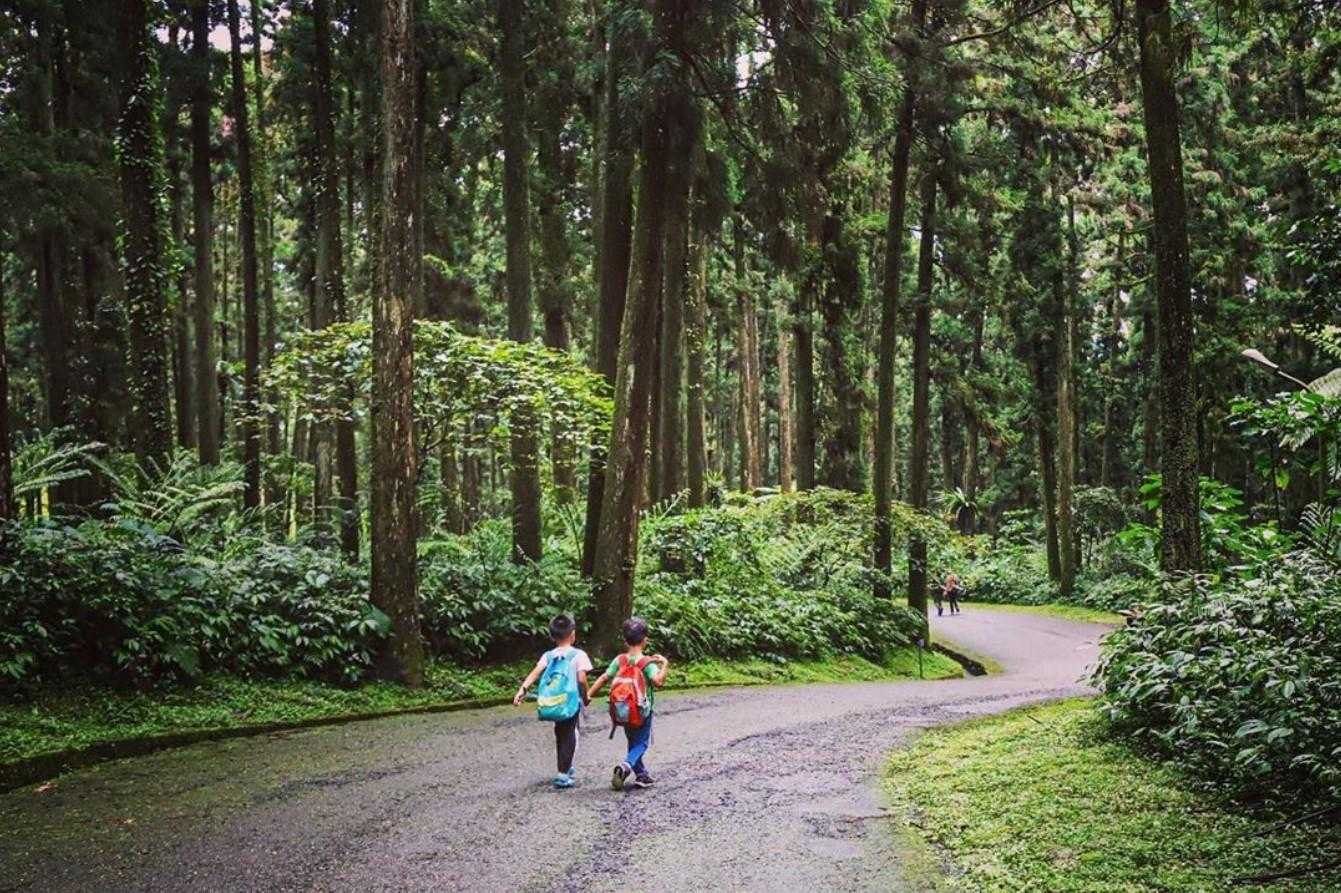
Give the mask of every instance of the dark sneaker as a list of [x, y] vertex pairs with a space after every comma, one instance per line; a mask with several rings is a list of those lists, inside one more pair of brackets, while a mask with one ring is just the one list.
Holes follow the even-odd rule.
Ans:
[[612, 774], [611, 785], [614, 790], [618, 791], [623, 790], [626, 781], [632, 772], [631, 768], [627, 762], [621, 762], [614, 767]]
[[631, 786], [638, 788], [646, 788], [652, 786], [655, 782], [654, 778], [645, 772], [636, 776]]

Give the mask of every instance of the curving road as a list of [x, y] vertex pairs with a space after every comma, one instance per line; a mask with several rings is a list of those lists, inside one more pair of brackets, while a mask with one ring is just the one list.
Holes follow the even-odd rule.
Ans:
[[881, 758], [919, 728], [1087, 691], [1082, 681], [1105, 627], [969, 606], [962, 615], [933, 620], [935, 635], [1002, 664], [1000, 675], [947, 681], [766, 687], [664, 695], [658, 699], [657, 726], [648, 765], [659, 780], [654, 788], [617, 794], [608, 788], [608, 769], [623, 753], [598, 727], [585, 737], [577, 759], [580, 787], [559, 793], [547, 786], [553, 758], [552, 737], [529, 710], [506, 708], [399, 718], [198, 745], [103, 765], [64, 776], [43, 793], [32, 787], [0, 796], [0, 890], [40, 890], [921, 890], [936, 889], [934, 879], [912, 872], [879, 802]]

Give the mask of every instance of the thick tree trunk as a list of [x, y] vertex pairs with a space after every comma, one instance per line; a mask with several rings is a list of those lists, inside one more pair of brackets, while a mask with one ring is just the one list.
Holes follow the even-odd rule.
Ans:
[[[533, 336], [529, 191], [528, 180], [529, 151], [526, 128], [525, 38], [522, 0], [498, 0], [497, 12], [500, 31], [500, 78], [502, 87], [504, 172], [503, 185], [506, 244], [506, 274], [508, 294], [508, 337], [516, 342], [529, 342]], [[542, 556], [541, 497], [536, 419], [528, 412], [515, 411], [511, 423], [511, 484], [513, 544], [512, 558], [517, 562], [536, 561]]]
[[[600, 186], [602, 194], [599, 299], [594, 367], [613, 386], [615, 382], [629, 276], [633, 207], [631, 185], [637, 128], [636, 113], [620, 85], [633, 70], [639, 36], [632, 28], [629, 10], [641, 7], [629, 0], [613, 0], [610, 7], [610, 36], [605, 77], [605, 103], [604, 168]], [[585, 577], [593, 575], [606, 478], [604, 444], [593, 444], [589, 469], [582, 570]]]
[[[894, 458], [895, 437], [894, 404], [895, 392], [894, 369], [900, 309], [899, 305], [904, 255], [908, 175], [915, 114], [916, 96], [911, 76], [906, 75], [892, 153], [889, 207], [885, 244], [885, 259], [878, 354], [877, 398], [873, 484], [875, 508], [874, 541], [874, 593], [879, 598], [890, 598], [889, 575], [892, 571], [892, 539], [891, 514], [894, 495]], [[926, 26], [926, 0], [914, 0], [912, 7], [912, 25], [920, 34]], [[914, 63], [910, 60], [904, 63], [908, 70]]]
[[739, 436], [741, 462], [740, 471], [740, 489], [745, 492], [751, 492], [762, 484], [761, 452], [763, 444], [760, 415], [762, 401], [759, 370], [758, 325], [754, 297], [749, 285], [744, 252], [745, 245], [741, 217], [737, 216], [734, 240], [736, 285], [737, 335], [737, 365], [740, 391], [739, 398], [740, 423]]
[[665, 270], [660, 333], [660, 366], [658, 380], [660, 395], [658, 411], [657, 452], [660, 465], [654, 499], [660, 501], [669, 499], [682, 490], [684, 478], [684, 436], [683, 363], [687, 273], [686, 266], [690, 222], [689, 207], [690, 177], [673, 184], [667, 198], [666, 221]]
[[192, 226], [194, 269], [194, 380], [197, 432], [196, 438], [201, 462], [207, 465], [217, 464], [220, 452], [220, 405], [217, 375], [218, 365], [214, 334], [213, 205], [213, 187], [211, 174], [210, 117], [212, 103], [209, 42], [210, 24], [208, 0], [194, 0], [192, 7], [192, 66], [191, 133], [192, 159], [191, 170], [193, 211]]
[[1200, 549], [1195, 389], [1193, 364], [1194, 329], [1188, 261], [1187, 214], [1180, 140], [1179, 108], [1174, 83], [1177, 51], [1172, 33], [1168, 0], [1137, 0], [1136, 11], [1140, 49], [1140, 72], [1153, 212], [1153, 240], [1159, 323], [1159, 385], [1162, 497], [1161, 567], [1167, 571], [1194, 571], [1201, 565]]
[[822, 307], [824, 322], [824, 355], [828, 381], [831, 385], [830, 398], [825, 402], [826, 414], [824, 449], [824, 482], [828, 487], [862, 493], [865, 485], [861, 459], [862, 437], [862, 410], [860, 357], [849, 350], [855, 316], [861, 301], [859, 248], [846, 228], [843, 212], [837, 211], [824, 219], [822, 244], [828, 272]]
[[[1060, 589], [1062, 597], [1068, 599], [1073, 595], [1076, 575], [1076, 555], [1072, 508], [1072, 494], [1076, 476], [1076, 421], [1073, 329], [1072, 325], [1073, 305], [1070, 292], [1062, 287], [1062, 271], [1056, 273], [1056, 341], [1058, 348], [1057, 416], [1058, 420], [1057, 519], [1060, 566]], [[1078, 272], [1075, 266], [1074, 205], [1068, 201], [1068, 213], [1070, 221], [1071, 261], [1069, 272], [1073, 276]]]
[[[66, 240], [60, 226], [44, 226], [38, 237], [34, 252], [40, 310], [38, 320], [42, 346], [47, 424], [54, 428], [69, 425], [71, 396], [69, 350], [69, 330], [62, 272], [67, 256]], [[57, 101], [55, 83], [59, 66], [56, 59], [63, 54], [54, 33], [52, 14], [40, 14], [36, 21], [36, 77], [31, 126], [37, 135], [50, 138], [57, 128], [56, 109], [61, 103]]]
[[704, 507], [706, 501], [707, 450], [705, 406], [705, 353], [708, 334], [706, 300], [708, 247], [706, 231], [694, 225], [689, 248], [688, 321], [685, 336], [687, 368], [687, 399], [686, 404], [687, 450], [686, 466], [690, 508]]
[[382, 87], [382, 184], [380, 234], [376, 241], [378, 268], [373, 298], [372, 491], [371, 593], [373, 602], [391, 618], [391, 631], [378, 666], [383, 674], [417, 687], [423, 680], [423, 646], [419, 629], [415, 535], [417, 531], [415, 493], [417, 474], [413, 398], [413, 309], [417, 303], [413, 241], [414, 186], [415, 0], [383, 0], [380, 39]]
[[777, 336], [778, 390], [778, 446], [779, 490], [784, 493], [793, 492], [795, 488], [794, 437], [792, 409], [792, 346], [789, 328], [784, 319], [786, 309], [780, 302], [776, 309], [779, 322]]
[[[652, 381], [657, 359], [652, 349], [656, 334], [656, 317], [663, 285], [667, 197], [672, 190], [683, 189], [691, 174], [690, 160], [698, 123], [685, 84], [659, 85], [642, 124], [642, 162], [630, 299], [621, 333], [613, 419], [593, 577], [597, 643], [610, 648], [617, 648], [619, 626], [632, 612], [640, 506], [645, 468]], [[657, 0], [653, 16], [657, 47], [660, 52], [684, 52], [682, 36], [692, 16], [692, 3], [681, 0]]]
[[[921, 207], [917, 290], [913, 330], [913, 377], [912, 432], [909, 457], [909, 503], [915, 509], [924, 511], [928, 508], [930, 427], [929, 419], [931, 298], [933, 288], [937, 189], [935, 170], [924, 172], [920, 191]], [[908, 605], [924, 617], [927, 612], [927, 544], [923, 537], [914, 535], [909, 538], [908, 565]]]
[[243, 333], [244, 377], [242, 401], [242, 424], [244, 483], [243, 503], [246, 508], [257, 508], [261, 505], [259, 402], [260, 326], [258, 297], [258, 264], [256, 248], [256, 216], [249, 117], [240, 33], [239, 0], [228, 0], [228, 14], [231, 45], [232, 109], [237, 131], [240, 202], [239, 221], [243, 275]]
[[[571, 281], [572, 259], [562, 195], [565, 182], [561, 138], [567, 110], [563, 90], [552, 90], [540, 95], [537, 162], [541, 187], [537, 203], [540, 233], [537, 290], [544, 323], [543, 341], [548, 348], [564, 352], [570, 350], [573, 295]], [[565, 431], [552, 431], [550, 450], [556, 499], [569, 504], [576, 499], [575, 447]]]
[[157, 54], [152, 47], [146, 0], [126, 0], [118, 20], [122, 62], [118, 152], [123, 210], [122, 251], [126, 316], [130, 348], [129, 392], [131, 400], [130, 429], [137, 458], [161, 467], [171, 453], [173, 436], [168, 391], [168, 364], [166, 349], [168, 322], [165, 303], [166, 275], [163, 210], [159, 196], [163, 170], [162, 148], [153, 114], [158, 93]]

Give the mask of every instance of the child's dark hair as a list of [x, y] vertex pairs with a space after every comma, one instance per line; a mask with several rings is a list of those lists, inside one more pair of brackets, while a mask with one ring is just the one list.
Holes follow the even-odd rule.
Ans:
[[630, 646], [642, 644], [648, 635], [648, 626], [645, 620], [636, 616], [628, 619], [623, 623], [622, 630], [624, 641]]
[[566, 614], [562, 614], [553, 618], [549, 625], [549, 632], [552, 639], [557, 642], [565, 638], [575, 630], [576, 624], [572, 616]]

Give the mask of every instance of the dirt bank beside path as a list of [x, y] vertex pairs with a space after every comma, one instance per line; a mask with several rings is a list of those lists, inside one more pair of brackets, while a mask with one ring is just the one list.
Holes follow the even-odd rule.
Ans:
[[787, 686], [662, 695], [648, 766], [659, 781], [654, 788], [619, 795], [608, 789], [608, 768], [622, 755], [598, 711], [578, 753], [579, 788], [557, 793], [546, 785], [553, 758], [552, 736], [527, 710], [504, 708], [392, 719], [199, 745], [99, 766], [66, 776], [46, 788], [23, 788], [0, 797], [0, 890], [44, 890], [912, 890], [935, 889], [910, 870], [878, 802], [878, 773], [883, 756], [914, 729], [1087, 691], [1081, 680], [1096, 658], [1101, 626], [973, 607], [958, 617], [933, 618], [934, 634], [1002, 665], [1000, 675], [933, 682]]

